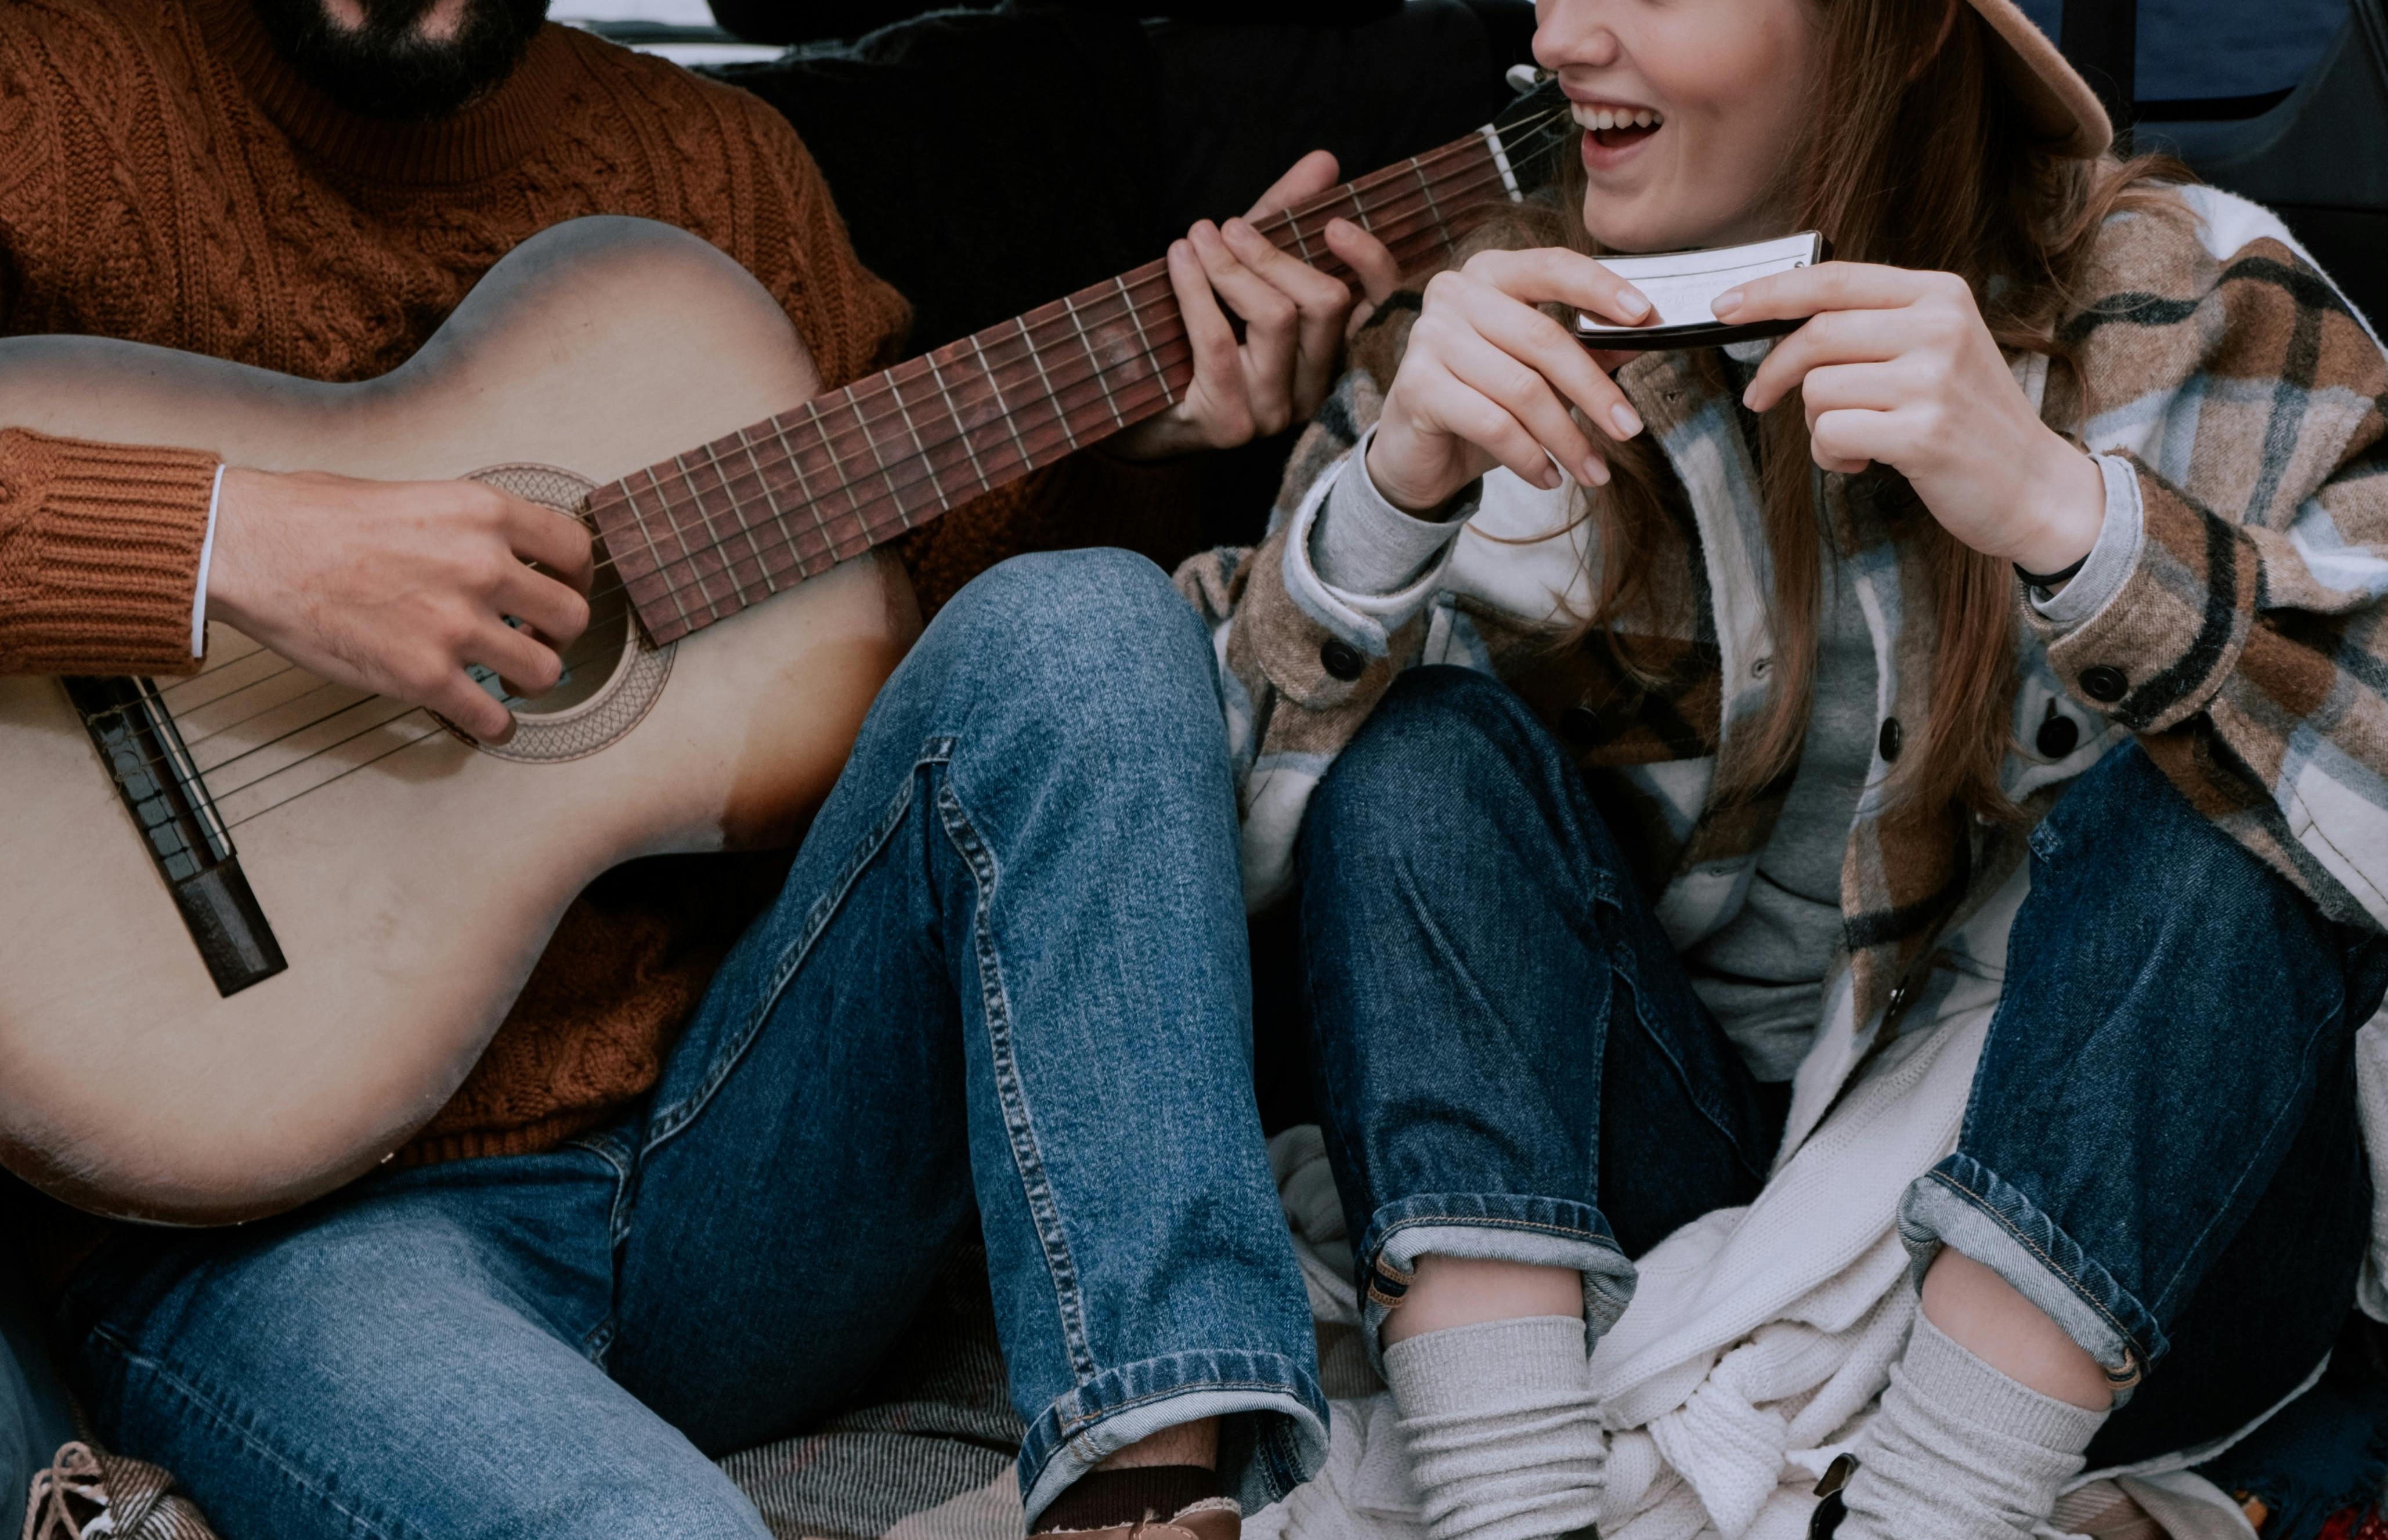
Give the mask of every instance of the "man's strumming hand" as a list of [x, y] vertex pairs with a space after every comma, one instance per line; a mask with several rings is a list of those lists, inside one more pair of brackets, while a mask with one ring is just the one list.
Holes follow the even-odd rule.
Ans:
[[222, 477], [208, 583], [208, 613], [309, 670], [337, 682], [428, 707], [484, 742], [502, 743], [514, 732], [513, 715], [465, 672], [475, 663], [497, 671], [512, 692], [534, 695], [553, 687], [563, 671], [560, 651], [588, 626], [592, 539], [578, 522], [498, 490], [471, 481], [382, 482], [313, 473], [280, 474], [232, 468]]

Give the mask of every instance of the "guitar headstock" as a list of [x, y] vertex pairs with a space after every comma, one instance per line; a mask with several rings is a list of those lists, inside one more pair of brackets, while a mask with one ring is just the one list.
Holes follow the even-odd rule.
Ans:
[[1489, 125], [1517, 185], [1518, 197], [1530, 195], [1556, 182], [1565, 153], [1572, 147], [1578, 131], [1556, 76], [1535, 72], [1540, 80], [1517, 97]]

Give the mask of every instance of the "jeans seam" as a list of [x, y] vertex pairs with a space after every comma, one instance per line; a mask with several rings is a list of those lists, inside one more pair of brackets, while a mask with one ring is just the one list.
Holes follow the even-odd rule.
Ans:
[[[1762, 1183], [1767, 1175], [1744, 1149], [1741, 1138], [1712, 1105], [1665, 1032], [1658, 1030], [1649, 1015], [1649, 999], [1636, 970], [1630, 970], [1617, 961], [1612, 951], [1611, 973], [1623, 983], [1632, 997], [1634, 1020], [1642, 1031], [1670, 1065], [1689, 1104], [1722, 1137], [1747, 1175]], [[1607, 1045], [1602, 1048], [1606, 1059]]]
[[1079, 1276], [1029, 1112], [1017, 1058], [1013, 1025], [992, 928], [992, 902], [997, 876], [993, 854], [980, 836], [953, 786], [949, 769], [936, 788], [936, 805], [948, 839], [972, 874], [976, 894], [972, 918], [972, 944], [980, 978], [981, 999], [997, 1102], [1023, 1192], [1053, 1286], [1059, 1322], [1075, 1380], [1083, 1385], [1099, 1373], [1088, 1339]]
[[92, 1334], [121, 1358], [128, 1369], [138, 1365], [175, 1396], [210, 1420], [253, 1454], [273, 1465], [284, 1478], [325, 1507], [344, 1517], [357, 1531], [387, 1540], [399, 1540], [416, 1532], [410, 1529], [389, 1530], [340, 1504], [272, 1444], [260, 1437], [247, 1422], [234, 1416], [154, 1356], [136, 1352], [130, 1343], [106, 1327], [96, 1328]]
[[807, 911], [797, 939], [784, 949], [779, 964], [734, 1041], [719, 1052], [703, 1083], [680, 1102], [658, 1111], [639, 1152], [644, 1158], [693, 1122], [734, 1070], [791, 982], [870, 864], [878, 857], [905, 820], [925, 767], [945, 761], [952, 750], [951, 738], [936, 738], [926, 743], [885, 811], [857, 844], [835, 880]]
[[2147, 1360], [2146, 1346], [2138, 1340], [2137, 1335], [2090, 1293], [2081, 1279], [2020, 1230], [1982, 1194], [1976, 1192], [1945, 1170], [1936, 1170], [1928, 1175], [1954, 1189], [2042, 1263], [2048, 1270], [2067, 1283], [2081, 1299], [2114, 1329], [2142, 1369]]

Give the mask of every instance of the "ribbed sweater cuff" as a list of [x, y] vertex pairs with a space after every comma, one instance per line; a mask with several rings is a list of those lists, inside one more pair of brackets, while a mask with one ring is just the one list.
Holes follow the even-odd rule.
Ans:
[[212, 454], [186, 450], [108, 445], [12, 430], [0, 434], [0, 668], [20, 672], [185, 673], [194, 668], [190, 638], [200, 552], [219, 460]]

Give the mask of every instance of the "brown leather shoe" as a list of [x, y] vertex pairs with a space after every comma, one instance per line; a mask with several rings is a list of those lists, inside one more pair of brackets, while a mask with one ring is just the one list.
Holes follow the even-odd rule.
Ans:
[[1131, 1524], [1092, 1529], [1039, 1531], [1036, 1540], [1065, 1536], [1074, 1540], [1240, 1540], [1240, 1508], [1232, 1497], [1213, 1497], [1190, 1504], [1165, 1521], [1150, 1515]]

